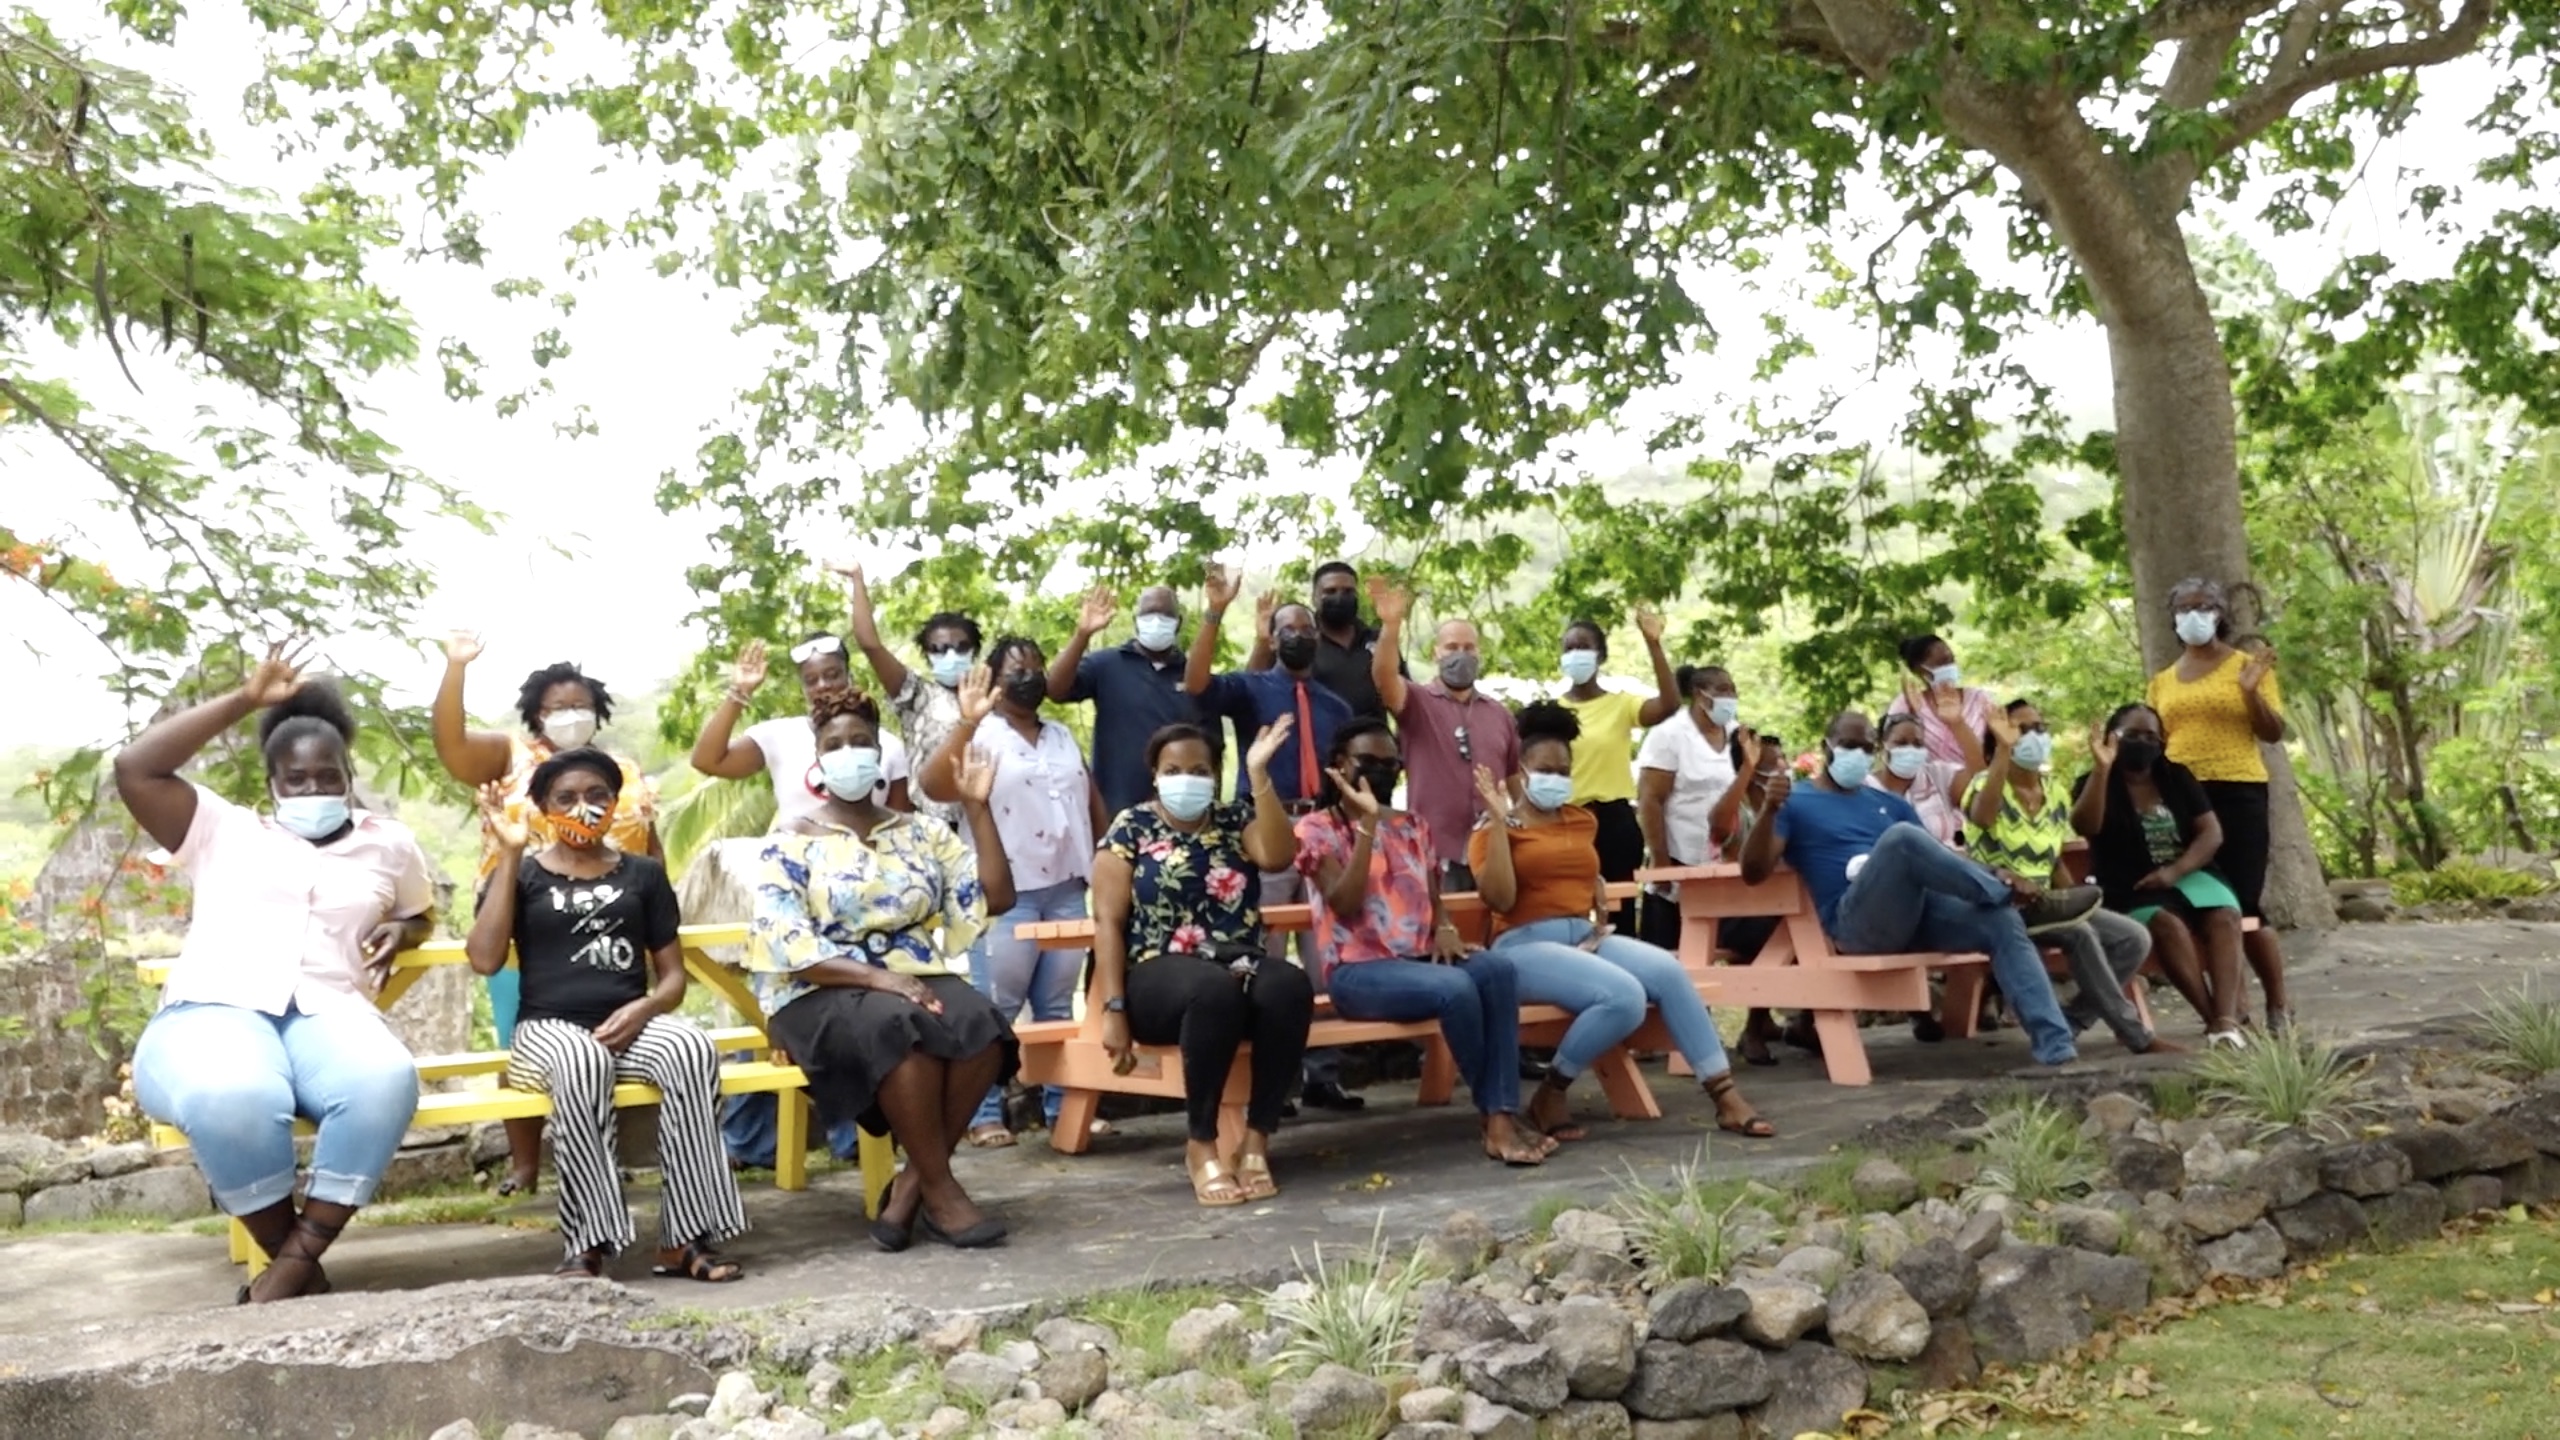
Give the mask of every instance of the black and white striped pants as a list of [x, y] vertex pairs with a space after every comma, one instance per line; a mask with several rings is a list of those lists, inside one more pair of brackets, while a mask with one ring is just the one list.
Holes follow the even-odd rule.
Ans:
[[634, 1243], [634, 1226], [621, 1189], [614, 1138], [613, 1089], [619, 1080], [643, 1081], [660, 1089], [661, 1244], [672, 1249], [696, 1240], [722, 1241], [749, 1228], [718, 1129], [719, 1057], [708, 1035], [684, 1020], [654, 1016], [619, 1057], [596, 1040], [590, 1030], [567, 1020], [537, 1019], [517, 1026], [505, 1083], [514, 1088], [544, 1091], [553, 1099], [551, 1131], [565, 1251], [572, 1258], [601, 1245], [617, 1252]]

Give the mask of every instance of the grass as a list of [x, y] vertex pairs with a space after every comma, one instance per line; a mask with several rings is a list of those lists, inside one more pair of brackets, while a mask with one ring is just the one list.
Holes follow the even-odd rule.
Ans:
[[[1118, 1291], [1094, 1298], [1070, 1312], [1077, 1318], [1100, 1324], [1112, 1330], [1119, 1343], [1118, 1357], [1123, 1367], [1149, 1379], [1171, 1372], [1175, 1368], [1166, 1352], [1166, 1334], [1175, 1320], [1194, 1309], [1242, 1301], [1205, 1285]], [[1211, 1365], [1213, 1373], [1223, 1367]]]
[[2467, 902], [2527, 898], [2544, 894], [2553, 887], [2539, 876], [2520, 871], [2456, 861], [2432, 871], [2405, 872], [2390, 877], [2394, 901], [2403, 906], [2413, 906], [2435, 902]]
[[1739, 1215], [1751, 1197], [1746, 1182], [1706, 1180], [1703, 1153], [1674, 1169], [1674, 1184], [1667, 1190], [1648, 1185], [1630, 1166], [1612, 1208], [1626, 1226], [1631, 1245], [1641, 1263], [1660, 1281], [1691, 1278], [1723, 1280], [1738, 1260], [1769, 1237]]
[[2185, 1071], [2177, 1071], [2155, 1077], [2149, 1083], [2149, 1096], [2155, 1117], [2164, 1121], [2191, 1119], [2199, 1114], [2202, 1107], [2202, 1097], [2196, 1077]]
[[[2391, 1254], [2348, 1258], [2301, 1272], [2292, 1280], [2116, 1343], [2105, 1360], [2045, 1387], [2045, 1416], [2003, 1416], [1992, 1432], [2027, 1440], [2104, 1436], [2427, 1437], [2431, 1440], [2547, 1440], [2560, 1435], [2560, 1293], [2560, 1218], [2516, 1218]], [[1922, 1427], [1908, 1423], [1890, 1433], [1919, 1436]]]
[[1415, 1294], [1424, 1275], [1421, 1266], [1394, 1264], [1385, 1248], [1382, 1216], [1368, 1246], [1348, 1258], [1328, 1262], [1319, 1242], [1314, 1248], [1312, 1262], [1301, 1262], [1301, 1279], [1311, 1292], [1302, 1297], [1265, 1294], [1265, 1313], [1286, 1337], [1276, 1360], [1282, 1369], [1305, 1372], [1330, 1362], [1366, 1375], [1385, 1377], [1411, 1368], [1411, 1349], [1416, 1319]]
[[1983, 1125], [1974, 1130], [1981, 1166], [1965, 1196], [1970, 1200], [1997, 1193], [2025, 1205], [2071, 1198], [2095, 1188], [2105, 1176], [2104, 1160], [2093, 1143], [2082, 1135], [2078, 1116], [2041, 1096], [2025, 1096], [1992, 1103]]
[[2255, 1035], [2246, 1049], [2211, 1049], [2193, 1069], [2206, 1108], [2250, 1120], [2268, 1132], [2289, 1127], [2330, 1139], [2344, 1138], [2369, 1107], [2357, 1097], [2364, 1066], [2348, 1061], [2336, 1047], [2298, 1028], [2283, 1033]]
[[1531, 1233], [1542, 1238], [1550, 1235], [1556, 1218], [1565, 1212], [1589, 1207], [1579, 1196], [1561, 1192], [1542, 1196], [1534, 1202], [1529, 1211], [1527, 1222]]
[[2560, 1072], [2560, 1002], [2535, 997], [2527, 985], [2521, 984], [2492, 996], [2489, 1003], [2475, 1013], [2475, 1033], [2483, 1058], [2484, 1069], [2525, 1081]]

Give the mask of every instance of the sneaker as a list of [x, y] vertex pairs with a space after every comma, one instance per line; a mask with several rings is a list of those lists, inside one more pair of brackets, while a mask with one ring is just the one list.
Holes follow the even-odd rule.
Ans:
[[2021, 907], [2021, 916], [2029, 935], [2038, 935], [2082, 923], [2102, 905], [2103, 893], [2098, 887], [2084, 885], [2046, 890]]
[[2248, 1049], [2250, 1043], [2245, 1032], [2236, 1028], [2209, 1033], [2207, 1037], [2207, 1049], [2227, 1049], [2236, 1051]]

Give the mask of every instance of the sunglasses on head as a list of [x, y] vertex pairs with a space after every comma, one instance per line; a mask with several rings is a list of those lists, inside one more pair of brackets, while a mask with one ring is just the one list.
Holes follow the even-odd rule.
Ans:
[[844, 646], [838, 637], [830, 635], [813, 638], [794, 647], [789, 652], [789, 657], [794, 665], [802, 665], [821, 655], [842, 653]]

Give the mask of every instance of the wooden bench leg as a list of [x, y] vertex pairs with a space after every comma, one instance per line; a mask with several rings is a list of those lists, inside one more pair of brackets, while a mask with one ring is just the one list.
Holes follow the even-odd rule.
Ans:
[[1820, 1041], [1829, 1080], [1836, 1085], [1864, 1086], [1872, 1083], [1872, 1076], [1857, 1023], [1857, 1013], [1852, 1010], [1817, 1010], [1814, 1015], [1815, 1030]]
[[1952, 1039], [1971, 1038], [1978, 1033], [1980, 1009], [1986, 978], [1986, 967], [1964, 966], [1945, 971], [1939, 1017], [1947, 1036]]
[[810, 1104], [804, 1092], [784, 1091], [777, 1093], [776, 1135], [776, 1186], [783, 1191], [801, 1191], [807, 1188], [807, 1163]]
[[1084, 1153], [1090, 1148], [1093, 1123], [1098, 1118], [1101, 1092], [1092, 1089], [1066, 1088], [1062, 1092], [1061, 1110], [1056, 1121], [1050, 1128], [1049, 1142], [1055, 1152], [1071, 1155]]
[[1452, 1103], [1458, 1079], [1456, 1063], [1444, 1037], [1435, 1032], [1425, 1043], [1417, 1104], [1428, 1106], [1444, 1106]]
[[866, 1219], [877, 1219], [883, 1198], [896, 1170], [895, 1145], [891, 1137], [878, 1136], [862, 1131], [858, 1143], [858, 1157]]
[[1661, 1117], [1658, 1101], [1645, 1080], [1629, 1049], [1621, 1046], [1606, 1052], [1596, 1060], [1591, 1068], [1608, 1098], [1614, 1115], [1621, 1120], [1653, 1120]]

